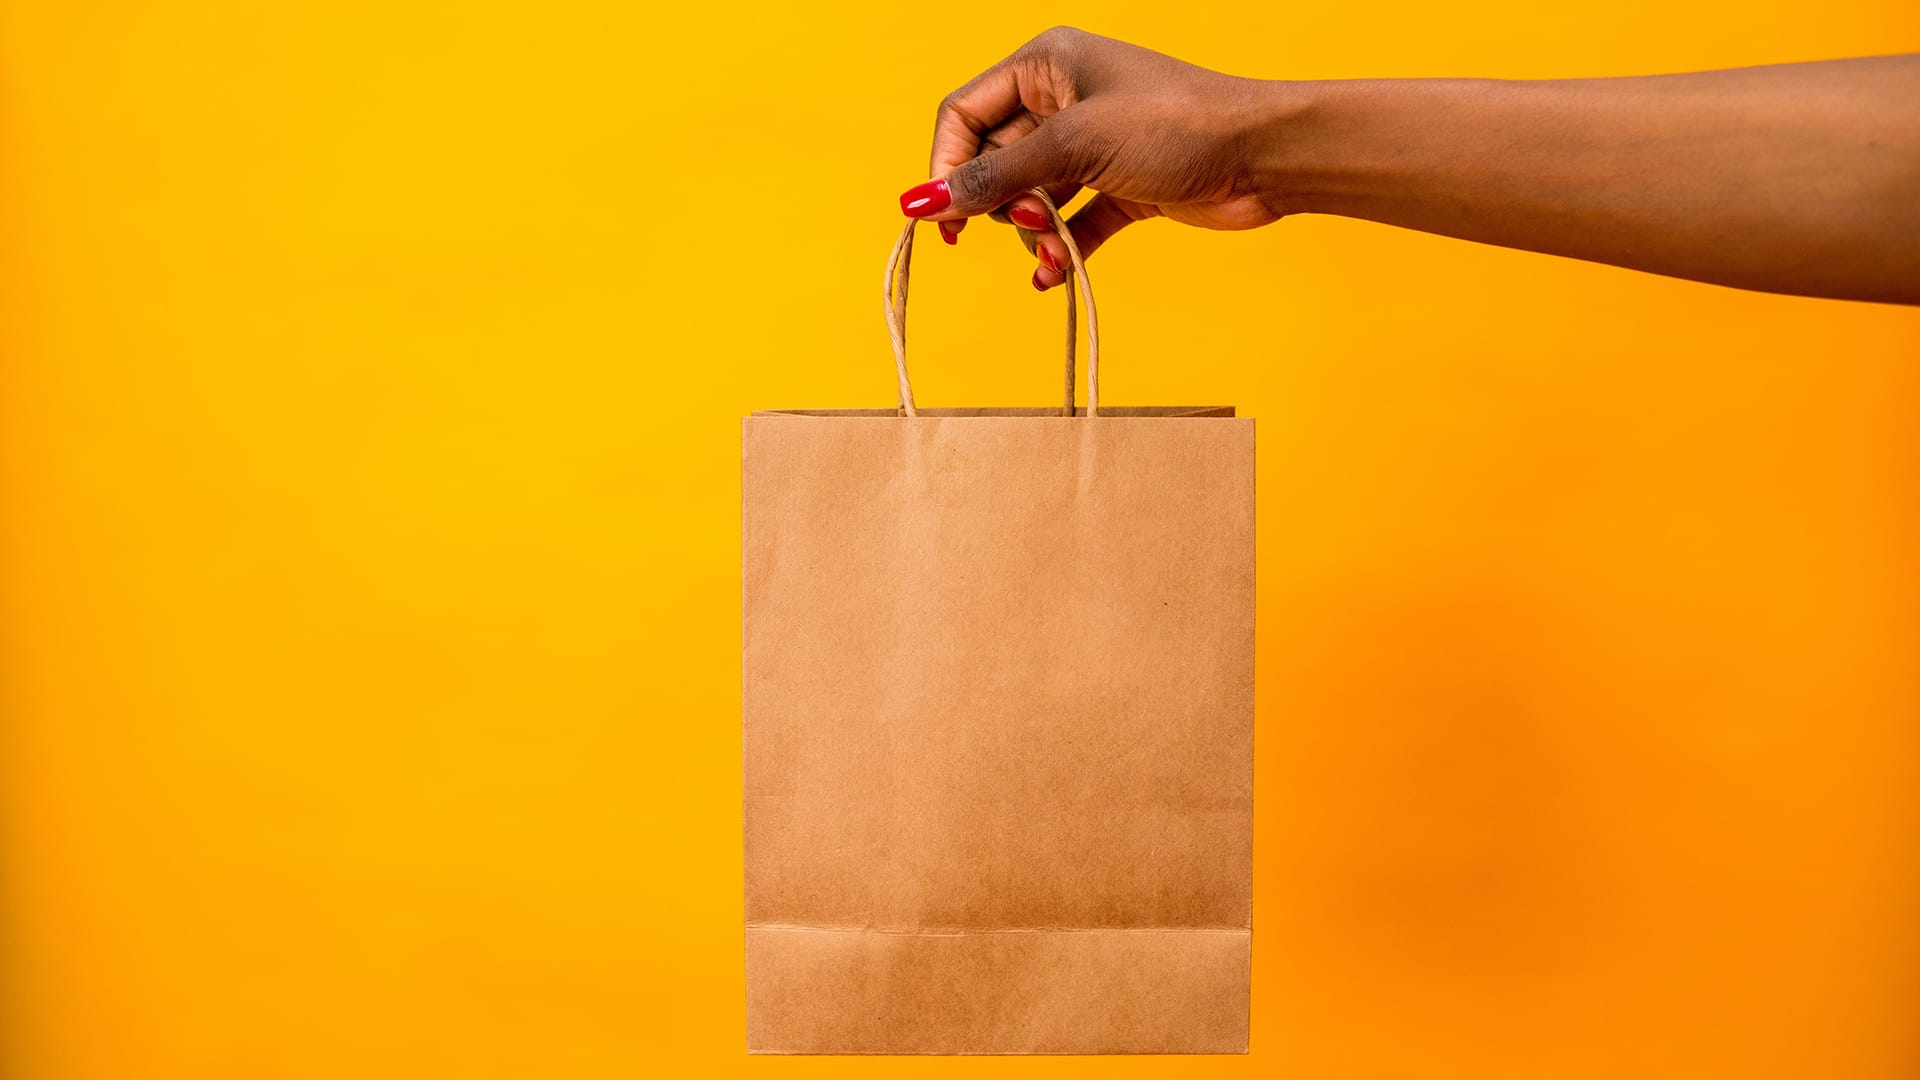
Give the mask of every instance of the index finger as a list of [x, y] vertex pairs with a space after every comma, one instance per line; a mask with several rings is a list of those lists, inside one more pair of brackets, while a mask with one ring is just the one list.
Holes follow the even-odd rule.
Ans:
[[939, 105], [933, 139], [929, 175], [933, 178], [943, 178], [954, 169], [979, 155], [981, 136], [1024, 108], [1014, 57], [1009, 57], [947, 96]]

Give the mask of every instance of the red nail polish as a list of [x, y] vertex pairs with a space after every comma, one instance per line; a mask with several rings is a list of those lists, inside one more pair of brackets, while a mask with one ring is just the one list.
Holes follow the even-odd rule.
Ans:
[[953, 222], [938, 222], [937, 226], [944, 242], [949, 245], [957, 244], [958, 229]]
[[1060, 268], [1046, 246], [1042, 244], [1037, 244], [1035, 249], [1041, 263], [1049, 270], [1059, 272]]
[[1032, 278], [1032, 285], [1038, 291], [1045, 292], [1049, 287], [1041, 282], [1039, 270], [1036, 270]]
[[1032, 230], [1049, 230], [1051, 226], [1045, 215], [1028, 207], [1013, 207], [1009, 212], [1009, 216], [1017, 225]]
[[903, 214], [913, 218], [924, 218], [947, 209], [951, 202], [949, 186], [945, 180], [932, 180], [911, 188], [899, 197]]

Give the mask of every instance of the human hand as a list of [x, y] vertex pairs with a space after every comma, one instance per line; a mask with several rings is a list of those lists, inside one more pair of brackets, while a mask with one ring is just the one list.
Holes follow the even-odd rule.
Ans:
[[1041, 291], [1059, 285], [1070, 268], [1064, 243], [1051, 229], [1041, 205], [1028, 189], [1041, 186], [1062, 206], [1085, 185], [1098, 193], [1068, 221], [1078, 249], [1086, 257], [1129, 223], [1157, 216], [1211, 229], [1249, 229], [1280, 218], [1271, 198], [1256, 187], [1257, 133], [1273, 119], [1271, 83], [1219, 74], [1143, 48], [1071, 28], [1048, 30], [946, 98], [938, 108], [929, 179], [900, 196], [908, 217], [937, 221], [945, 242], [954, 243], [967, 218], [983, 214], [1014, 224], [1040, 264], [1031, 281]]

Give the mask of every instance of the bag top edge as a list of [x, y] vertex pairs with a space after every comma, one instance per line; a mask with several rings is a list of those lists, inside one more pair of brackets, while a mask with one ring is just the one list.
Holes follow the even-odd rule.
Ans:
[[[1182, 405], [1178, 406], [1105, 406], [1094, 419], [1115, 418], [1235, 418], [1236, 405]], [[948, 419], [995, 418], [1066, 419], [1057, 407], [932, 407], [918, 409], [919, 417]], [[907, 419], [895, 408], [794, 408], [753, 410], [748, 417], [796, 417], [854, 419]], [[1075, 409], [1074, 419], [1087, 419], [1085, 407]]]

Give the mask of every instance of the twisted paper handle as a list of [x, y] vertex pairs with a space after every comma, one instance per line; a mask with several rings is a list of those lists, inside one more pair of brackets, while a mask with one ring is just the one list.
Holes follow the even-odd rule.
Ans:
[[[1066, 246], [1074, 273], [1066, 279], [1067, 319], [1065, 370], [1065, 400], [1062, 416], [1074, 416], [1076, 348], [1076, 279], [1078, 297], [1084, 297], [1088, 346], [1088, 417], [1098, 416], [1098, 375], [1099, 341], [1097, 313], [1082, 257], [1061, 213], [1043, 188], [1031, 189], [1047, 211], [1049, 222]], [[900, 410], [907, 417], [917, 416], [906, 360], [906, 312], [912, 244], [917, 221], [907, 222], [888, 259], [883, 287], [883, 301], [895, 358]]]

